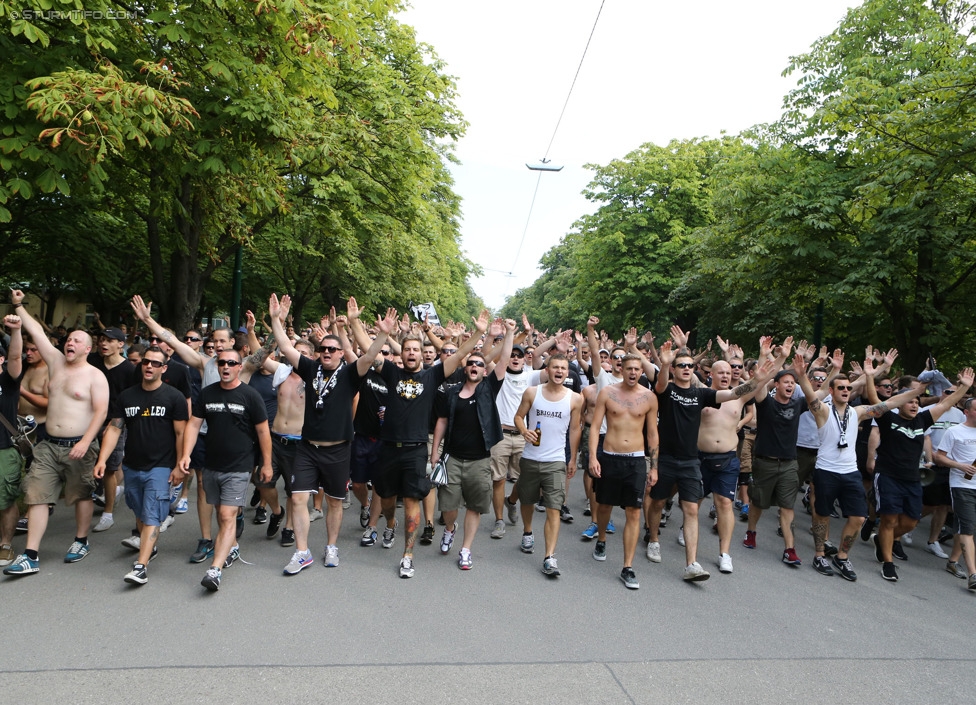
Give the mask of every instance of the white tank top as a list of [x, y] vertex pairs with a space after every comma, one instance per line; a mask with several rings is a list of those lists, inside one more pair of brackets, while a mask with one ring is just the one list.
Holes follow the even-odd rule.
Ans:
[[[817, 457], [816, 468], [837, 474], [846, 474], [858, 472], [857, 466], [855, 446], [857, 439], [858, 427], [857, 414], [849, 404], [845, 409], [844, 415], [840, 416], [832, 405], [828, 405], [829, 417], [826, 423], [818, 429], [820, 444]], [[846, 428], [844, 434], [846, 448], [838, 448], [846, 417]]]
[[534, 400], [525, 418], [526, 427], [530, 430], [535, 430], [538, 422], [542, 435], [540, 445], [536, 446], [526, 443], [522, 456], [527, 459], [542, 462], [566, 462], [565, 445], [571, 417], [571, 402], [573, 391], [563, 388], [563, 396], [557, 401], [548, 401], [543, 395], [543, 387], [539, 386]]

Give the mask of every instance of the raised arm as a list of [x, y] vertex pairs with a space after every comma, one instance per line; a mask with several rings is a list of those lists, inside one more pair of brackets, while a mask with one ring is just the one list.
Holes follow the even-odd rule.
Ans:
[[36, 346], [43, 360], [51, 367], [60, 364], [64, 361], [64, 356], [58, 349], [51, 344], [43, 328], [27, 311], [23, 303], [25, 297], [24, 292], [18, 289], [11, 289], [11, 301], [14, 305], [15, 314], [20, 316], [23, 331], [30, 335]]
[[272, 293], [269, 299], [269, 315], [271, 319], [272, 329], [275, 338], [278, 342], [279, 350], [287, 362], [297, 371], [301, 355], [295, 347], [293, 342], [286, 334], [283, 324], [287, 317], [291, 302], [290, 296], [286, 294], [279, 300], [275, 293]]
[[455, 372], [463, 359], [474, 350], [481, 336], [484, 334], [488, 327], [490, 316], [487, 309], [483, 309], [477, 319], [472, 317], [476, 328], [477, 334], [473, 334], [458, 347], [458, 351], [443, 361], [445, 378], [449, 376]]
[[[804, 356], [798, 353], [794, 358], [792, 368], [796, 378], [805, 396], [808, 407], [815, 419], [818, 428], [824, 426], [829, 419], [829, 411], [814, 391], [810, 380], [806, 373], [806, 362]], [[823, 388], [828, 388], [825, 383]]]
[[10, 340], [7, 352], [7, 370], [11, 377], [15, 380], [19, 379], [23, 370], [23, 361], [22, 356], [23, 352], [22, 321], [20, 317], [16, 315], [7, 315], [4, 319], [4, 324], [10, 331]]
[[195, 351], [178, 338], [163, 327], [151, 317], [150, 309], [139, 295], [134, 295], [130, 302], [130, 304], [137, 319], [145, 324], [149, 332], [167, 343], [186, 364], [203, 372], [208, 358]]
[[667, 387], [670, 381], [670, 371], [671, 365], [676, 356], [676, 351], [672, 350], [672, 341], [668, 339], [661, 347], [658, 356], [661, 362], [661, 367], [655, 385], [655, 391], [659, 394], [663, 394]]
[[596, 326], [599, 325], [599, 318], [595, 316], [590, 316], [587, 321], [587, 341], [589, 346], [591, 365], [594, 365], [593, 375], [593, 379], [599, 376], [601, 368], [599, 361], [600, 360], [599, 353], [600, 347], [596, 332]]
[[497, 379], [502, 380], [506, 373], [508, 364], [509, 364], [514, 344], [514, 337], [517, 326], [516, 322], [512, 319], [504, 319], [505, 335], [501, 348], [500, 358], [493, 371]]
[[378, 332], [375, 338], [362, 356], [356, 361], [357, 371], [361, 377], [366, 375], [370, 368], [374, 360], [379, 353], [387, 339], [393, 331], [397, 329], [397, 310], [389, 307], [384, 318], [377, 317], [376, 327]]
[[959, 374], [955, 392], [929, 409], [932, 416], [933, 420], [937, 420], [947, 411], [954, 406], [966, 396], [974, 381], [974, 373], [972, 368], [965, 368]]

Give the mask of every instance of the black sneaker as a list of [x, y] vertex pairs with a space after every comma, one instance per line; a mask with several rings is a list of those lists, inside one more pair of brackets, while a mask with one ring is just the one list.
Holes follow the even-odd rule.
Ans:
[[574, 518], [567, 505], [562, 505], [561, 510], [561, 521], [568, 524], [573, 523]]
[[146, 566], [138, 563], [136, 563], [130, 572], [124, 576], [124, 581], [130, 584], [141, 585], [146, 584], [148, 580]]
[[258, 507], [255, 512], [253, 523], [257, 525], [263, 524], [267, 523], [268, 519], [268, 514], [267, 510], [263, 507]]
[[244, 528], [244, 510], [242, 506], [237, 514], [236, 523], [236, 538], [240, 538], [243, 532]]
[[898, 581], [898, 577], [895, 566], [892, 562], [883, 562], [881, 574], [884, 579], [889, 581], [896, 582]]
[[903, 561], [907, 561], [908, 557], [900, 541], [897, 540], [893, 542], [892, 549], [892, 553], [893, 557]]
[[645, 525], [644, 530], [643, 542], [646, 544], [650, 543], [651, 539], [651, 535], [650, 528]]
[[594, 549], [592, 554], [594, 559], [598, 561], [605, 561], [607, 557], [606, 548], [606, 542], [601, 541], [597, 541]]
[[252, 495], [249, 501], [249, 506], [254, 507], [258, 505], [260, 501], [260, 491], [256, 486], [253, 491]]
[[814, 556], [813, 567], [820, 574], [828, 576], [832, 576], [834, 572], [830, 566], [826, 558], [822, 556]]
[[280, 545], [283, 547], [289, 547], [295, 545], [295, 534], [293, 530], [287, 529], [281, 529]]
[[945, 543], [950, 542], [954, 538], [954, 534], [949, 528], [944, 526], [937, 540], [938, 543]]
[[825, 557], [835, 557], [838, 553], [838, 548], [828, 541], [824, 541], [824, 551]]
[[832, 560], [833, 566], [840, 575], [845, 579], [849, 581], [856, 581], [857, 576], [849, 559], [841, 559], [835, 554]]
[[444, 518], [443, 513], [441, 513], [438, 518], [437, 523], [440, 526], [446, 526], [446, 523]]
[[433, 542], [434, 534], [434, 528], [431, 523], [427, 523], [423, 531], [422, 535], [420, 539], [421, 544], [425, 545], [429, 545]]
[[268, 523], [266, 534], [268, 539], [272, 539], [277, 533], [285, 517], [285, 508], [281, 506], [279, 514], [271, 514]]
[[877, 534], [873, 534], [872, 538], [875, 548], [875, 552], [876, 560], [880, 563], [885, 563], [883, 556], [880, 545], [879, 539]]
[[862, 526], [860, 531], [860, 535], [861, 539], [865, 542], [869, 541], [874, 530], [875, 522], [871, 519], [866, 519]]

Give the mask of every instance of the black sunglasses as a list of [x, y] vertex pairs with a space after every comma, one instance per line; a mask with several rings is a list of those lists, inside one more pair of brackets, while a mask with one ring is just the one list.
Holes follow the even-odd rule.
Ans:
[[393, 353], [389, 350], [381, 350], [380, 353], [381, 354], [385, 356], [388, 356], [392, 354]]
[[695, 363], [676, 363], [674, 366], [678, 368], [685, 369], [691, 369], [695, 367]]
[[144, 359], [139, 363], [143, 366], [150, 366], [157, 369], [163, 367], [166, 363], [160, 361], [147, 359]]
[[468, 366], [472, 366], [481, 368], [485, 368], [486, 366], [484, 362], [479, 360], [470, 360], [467, 364]]
[[230, 360], [222, 359], [217, 361], [217, 366], [220, 367], [228, 366], [231, 367], [236, 367], [241, 365], [241, 362], [234, 360]]
[[742, 369], [744, 365], [740, 364], [732, 364], [729, 366], [733, 369]]
[[320, 353], [327, 352], [331, 354], [336, 352], [340, 350], [341, 348], [333, 346], [319, 346], [316, 351]]
[[190, 336], [185, 336], [184, 338], [184, 342], [200, 342], [203, 338]]

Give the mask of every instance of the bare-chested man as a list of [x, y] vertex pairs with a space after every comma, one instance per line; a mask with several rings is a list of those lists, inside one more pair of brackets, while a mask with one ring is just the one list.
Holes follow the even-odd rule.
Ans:
[[[702, 409], [698, 440], [698, 445], [704, 495], [712, 494], [716, 510], [720, 551], [718, 564], [720, 572], [728, 574], [734, 571], [729, 551], [735, 520], [733, 503], [738, 482], [740, 465], [737, 457], [738, 437], [737, 433], [742, 417], [742, 410], [753, 394], [744, 396], [723, 402], [718, 408], [708, 407]], [[733, 377], [733, 369], [728, 361], [720, 360], [713, 363], [711, 370], [712, 390], [730, 390]]]
[[[638, 385], [642, 370], [641, 356], [627, 353], [622, 360], [623, 382], [603, 388], [597, 398], [590, 429], [589, 448], [589, 472], [593, 477], [598, 537], [592, 556], [599, 561], [606, 561], [606, 530], [612, 508], [616, 504], [625, 510], [625, 523], [623, 534], [624, 559], [620, 578], [628, 589], [639, 589], [639, 583], [632, 566], [642, 520], [642, 508], [646, 486], [653, 486], [657, 480], [658, 433], [657, 428], [657, 400], [654, 393]], [[601, 453], [598, 457], [599, 430], [605, 418], [607, 424]], [[645, 449], [650, 461], [645, 461]]]
[[47, 365], [49, 376], [49, 404], [47, 420], [47, 439], [36, 446], [31, 472], [24, 482], [25, 498], [28, 505], [28, 533], [25, 553], [2, 571], [8, 575], [24, 575], [39, 572], [38, 550], [48, 522], [48, 505], [56, 502], [63, 488], [65, 496], [65, 504], [75, 507], [76, 536], [63, 559], [70, 564], [82, 560], [90, 550], [87, 539], [93, 512], [91, 493], [94, 483], [92, 471], [98, 455], [97, 435], [107, 414], [109, 392], [106, 378], [88, 363], [86, 357], [92, 348], [92, 339], [83, 331], [72, 331], [66, 340], [63, 354], [50, 343], [40, 325], [23, 306], [24, 292], [12, 289], [11, 299], [26, 331], [36, 343], [39, 351]]
[[18, 407], [18, 414], [22, 416], [33, 415], [37, 425], [35, 436], [38, 441], [43, 440], [46, 436], [45, 424], [47, 419], [49, 378], [47, 365], [41, 356], [38, 347], [29, 336], [24, 336], [25, 370], [20, 382], [20, 399]]

